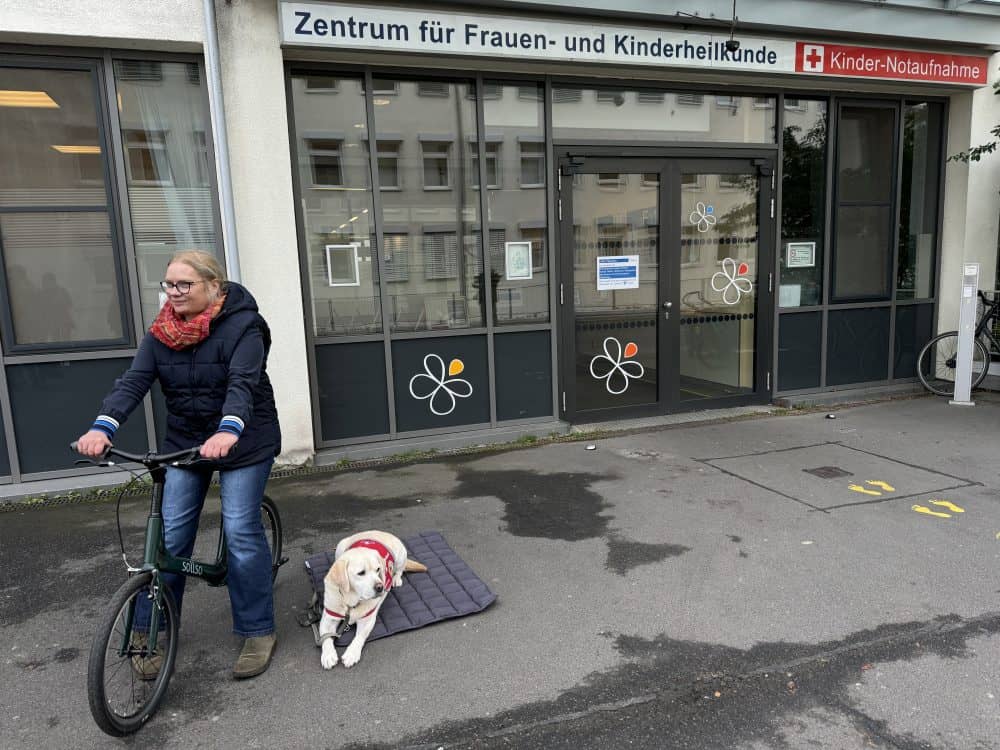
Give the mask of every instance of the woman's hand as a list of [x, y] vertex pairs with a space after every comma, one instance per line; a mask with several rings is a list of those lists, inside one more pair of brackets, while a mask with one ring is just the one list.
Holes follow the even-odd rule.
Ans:
[[203, 458], [213, 460], [226, 457], [232, 448], [238, 441], [238, 437], [232, 433], [226, 432], [217, 432], [208, 439], [204, 443], [201, 447], [200, 453]]
[[97, 458], [101, 457], [112, 443], [106, 433], [100, 430], [92, 429], [78, 439], [76, 448], [79, 453], [90, 458]]

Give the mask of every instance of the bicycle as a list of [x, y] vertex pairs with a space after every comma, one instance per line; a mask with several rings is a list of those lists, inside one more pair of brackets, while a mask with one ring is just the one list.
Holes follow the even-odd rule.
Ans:
[[[161, 574], [166, 572], [204, 579], [210, 586], [224, 586], [227, 578], [227, 546], [221, 526], [215, 561], [210, 562], [174, 557], [165, 549], [162, 513], [163, 491], [167, 466], [181, 467], [195, 465], [200, 459], [200, 446], [168, 454], [132, 454], [110, 447], [98, 464], [112, 467], [114, 457], [145, 466], [152, 480], [150, 512], [146, 524], [143, 563], [136, 567], [129, 563], [124, 549], [119, 512], [121, 497], [116, 512], [122, 555], [129, 577], [113, 596], [108, 609], [95, 634], [88, 666], [88, 695], [91, 712], [96, 723], [107, 734], [118, 737], [134, 733], [155, 713], [165, 696], [176, 660], [179, 623], [175, 600], [169, 588], [161, 583]], [[281, 521], [274, 501], [265, 495], [262, 501], [262, 522], [271, 552], [273, 582], [279, 569], [289, 558], [281, 556], [283, 542]], [[149, 624], [136, 623], [137, 608], [142, 599], [150, 601]], [[159, 668], [155, 675], [140, 668], [159, 659]]]
[[[932, 338], [918, 354], [917, 369], [919, 380], [927, 390], [937, 395], [950, 396], [954, 393], [956, 364], [958, 347], [958, 331], [949, 331]], [[972, 390], [981, 385], [988, 373], [992, 352], [1000, 352], [1000, 343], [991, 324], [1000, 323], [1000, 294], [995, 294], [991, 301], [981, 289], [977, 294], [983, 305], [983, 311], [977, 323], [973, 337]]]

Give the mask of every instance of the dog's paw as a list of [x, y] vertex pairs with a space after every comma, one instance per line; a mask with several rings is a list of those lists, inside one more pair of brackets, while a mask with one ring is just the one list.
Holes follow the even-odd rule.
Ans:
[[338, 656], [334, 648], [327, 648], [324, 646], [322, 655], [321, 656], [321, 663], [324, 669], [332, 669], [338, 662]]
[[347, 668], [349, 668], [356, 664], [360, 659], [361, 653], [361, 649], [355, 649], [349, 646], [345, 651], [342, 659], [343, 665]]

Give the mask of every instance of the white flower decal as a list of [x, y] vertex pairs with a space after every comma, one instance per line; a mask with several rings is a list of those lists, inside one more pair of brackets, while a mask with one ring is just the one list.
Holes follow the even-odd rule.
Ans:
[[640, 362], [630, 359], [637, 354], [638, 348], [636, 344], [631, 342], [627, 343], [623, 352], [620, 341], [612, 337], [606, 337], [603, 342], [604, 354], [599, 354], [593, 357], [590, 364], [590, 374], [596, 379], [606, 381], [606, 389], [613, 395], [620, 395], [628, 389], [631, 379], [641, 378], [644, 374], [644, 367]]
[[[448, 376], [457, 375], [464, 371], [464, 363], [459, 359], [452, 359], [446, 372], [444, 361], [438, 355], [433, 353], [425, 356], [423, 362], [425, 372], [414, 375], [409, 382], [409, 390], [412, 397], [419, 400], [429, 400], [430, 411], [437, 416], [444, 416], [453, 412], [457, 404], [456, 398], [467, 398], [472, 395], [473, 389], [470, 382], [461, 378], [445, 378]], [[422, 395], [414, 389], [419, 386]]]
[[749, 272], [749, 265], [744, 262], [737, 263], [733, 258], [727, 258], [722, 261], [722, 271], [717, 272], [712, 276], [711, 283], [712, 289], [722, 293], [723, 302], [728, 305], [735, 305], [739, 303], [742, 295], [751, 293], [753, 288], [752, 281], [744, 276]]
[[714, 213], [714, 207], [710, 205], [706, 206], [704, 202], [699, 201], [696, 205], [695, 210], [690, 213], [689, 218], [690, 223], [696, 226], [697, 230], [702, 233], [706, 232], [717, 223], [717, 219]]

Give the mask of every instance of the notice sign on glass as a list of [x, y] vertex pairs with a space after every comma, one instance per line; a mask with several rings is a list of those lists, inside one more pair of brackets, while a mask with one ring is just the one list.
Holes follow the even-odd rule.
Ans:
[[627, 256], [606, 256], [597, 258], [597, 290], [602, 291], [620, 289], [634, 289], [639, 287], [639, 255], [629, 255]]
[[816, 242], [791, 242], [786, 245], [786, 268], [807, 267], [815, 267], [815, 254]]
[[531, 242], [527, 241], [505, 242], [506, 280], [532, 280]]

